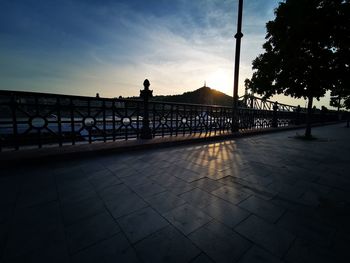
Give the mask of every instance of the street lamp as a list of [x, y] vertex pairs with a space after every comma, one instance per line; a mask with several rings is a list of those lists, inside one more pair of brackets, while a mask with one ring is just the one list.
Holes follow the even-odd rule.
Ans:
[[236, 132], [239, 130], [238, 115], [238, 93], [239, 73], [240, 53], [241, 43], [241, 39], [243, 35], [241, 31], [242, 25], [243, 0], [239, 0], [238, 5], [238, 15], [237, 28], [237, 32], [235, 36], [236, 40], [235, 60], [234, 69], [234, 77], [233, 98], [233, 102], [232, 123], [232, 132]]

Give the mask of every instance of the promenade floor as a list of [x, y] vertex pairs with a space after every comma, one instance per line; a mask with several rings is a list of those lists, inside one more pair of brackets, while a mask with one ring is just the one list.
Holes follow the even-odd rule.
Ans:
[[297, 132], [302, 134], [303, 130], [291, 131], [240, 138], [228, 141], [195, 144], [169, 148], [155, 149], [96, 157], [30, 165], [18, 163], [16, 167], [0, 170], [0, 262], [192, 262], [350, 262], [350, 130], [343, 124], [313, 128], [317, 140], [309, 141], [294, 138]]

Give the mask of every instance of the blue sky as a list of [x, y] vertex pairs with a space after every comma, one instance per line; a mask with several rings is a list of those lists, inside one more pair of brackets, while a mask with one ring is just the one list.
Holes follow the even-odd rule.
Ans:
[[[145, 78], [149, 78], [154, 94], [176, 94], [202, 87], [205, 80], [207, 85], [231, 95], [232, 91], [235, 42], [233, 36], [236, 30], [237, 0], [99, 0], [0, 0], [0, 89], [49, 92], [65, 94], [94, 95], [98, 91], [102, 97], [127, 96], [137, 95]], [[279, 0], [245, 0], [244, 5], [240, 87], [239, 93], [243, 95], [243, 80], [251, 75], [251, 61], [262, 51], [261, 47], [264, 42], [266, 21], [273, 19], [273, 10], [278, 4]], [[283, 102], [291, 102], [283, 98]]]

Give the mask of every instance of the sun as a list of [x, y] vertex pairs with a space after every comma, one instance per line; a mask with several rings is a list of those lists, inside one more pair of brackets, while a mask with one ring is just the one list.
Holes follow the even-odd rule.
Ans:
[[206, 80], [206, 85], [209, 87], [225, 93], [229, 95], [232, 95], [232, 72], [226, 69], [218, 69], [211, 74], [209, 76]]

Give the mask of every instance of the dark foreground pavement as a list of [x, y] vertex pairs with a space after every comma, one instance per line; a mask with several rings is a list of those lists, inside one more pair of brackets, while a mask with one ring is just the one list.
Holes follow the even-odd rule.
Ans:
[[340, 124], [313, 129], [314, 133], [320, 140], [308, 141], [292, 138], [296, 131], [269, 134], [216, 143], [209, 143], [130, 153], [31, 165], [18, 163], [17, 167], [1, 170], [0, 183], [0, 262], [350, 262], [349, 250], [350, 242], [350, 130]]

